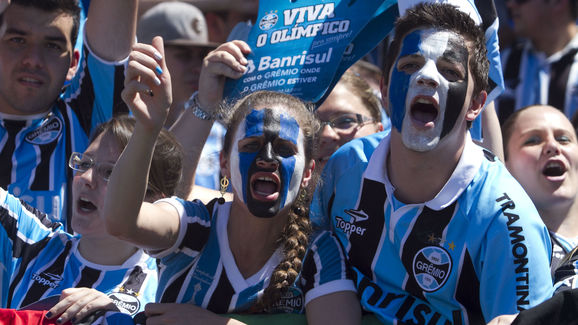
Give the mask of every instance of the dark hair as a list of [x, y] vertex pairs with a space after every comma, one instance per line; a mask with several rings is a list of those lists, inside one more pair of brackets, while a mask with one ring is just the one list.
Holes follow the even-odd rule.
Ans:
[[572, 18], [575, 20], [578, 18], [578, 0], [573, 0], [569, 1], [570, 11], [569, 9]]
[[384, 81], [389, 83], [388, 77], [391, 69], [396, 60], [404, 38], [409, 33], [417, 29], [426, 29], [431, 28], [435, 29], [452, 31], [462, 36], [467, 41], [471, 41], [469, 48], [469, 60], [468, 65], [471, 70], [474, 83], [474, 95], [488, 88], [488, 84], [489, 62], [487, 58], [487, 50], [485, 44], [485, 34], [481, 27], [476, 25], [474, 21], [465, 13], [461, 11], [454, 6], [449, 4], [431, 3], [421, 3], [410, 9], [408, 9], [405, 14], [396, 21], [394, 37], [385, 60], [384, 67]]
[[[159, 195], [165, 197], [173, 196], [181, 177], [182, 169], [183, 152], [179, 142], [174, 137], [171, 133], [164, 129], [162, 129], [156, 142], [149, 172], [149, 178], [147, 188], [147, 195]], [[91, 135], [90, 142], [93, 142], [99, 135], [104, 134], [111, 135], [117, 142], [122, 150], [128, 143], [134, 130], [136, 122], [134, 118], [127, 115], [119, 115], [97, 126]]]
[[535, 105], [531, 105], [515, 111], [505, 120], [501, 127], [502, 135], [502, 141], [504, 153], [504, 161], [507, 161], [508, 157], [508, 144], [513, 132], [514, 126], [520, 114], [524, 111], [530, 107]]
[[[276, 267], [272, 274], [268, 285], [259, 304], [251, 309], [258, 310], [263, 310], [275, 303], [283, 292], [294, 283], [301, 270], [303, 259], [309, 243], [309, 236], [311, 232], [311, 226], [309, 218], [309, 206], [312, 195], [307, 188], [301, 188], [297, 197], [291, 207], [288, 220], [278, 241], [283, 247], [284, 258]], [[313, 113], [312, 108], [293, 96], [287, 94], [269, 91], [258, 91], [247, 96], [236, 103], [232, 109], [232, 115], [226, 118], [228, 127], [223, 146], [223, 152], [229, 155], [232, 145], [233, 137], [241, 120], [246, 117], [254, 107], [281, 106], [298, 121], [305, 138], [305, 161], [307, 166], [311, 161], [320, 124]]]
[[67, 15], [71, 16], [73, 20], [73, 24], [71, 32], [71, 38], [72, 48], [74, 48], [78, 35], [79, 28], [80, 24], [80, 15], [81, 9], [78, 0], [12, 0], [11, 3], [21, 6], [28, 7], [32, 7], [43, 11], [50, 12], [55, 12], [57, 11]]

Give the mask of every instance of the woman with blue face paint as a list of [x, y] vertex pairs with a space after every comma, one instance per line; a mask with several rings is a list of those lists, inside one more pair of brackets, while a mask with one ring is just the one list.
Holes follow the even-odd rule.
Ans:
[[[220, 159], [221, 171], [231, 182], [234, 194], [233, 202], [220, 202], [216, 199], [207, 204], [174, 198], [150, 204], [143, 202], [144, 186], [152, 149], [170, 106], [170, 77], [162, 58], [162, 40], [155, 38], [152, 45], [139, 44], [135, 46], [128, 66], [123, 97], [138, 121], [133, 137], [111, 175], [111, 187], [118, 190], [107, 193], [106, 210], [109, 214], [106, 227], [112, 234], [146, 249], [160, 260], [158, 303], [146, 305], [145, 313], [150, 323], [188, 323], [192, 320], [205, 324], [228, 322], [232, 324], [238, 322], [218, 314], [233, 313], [305, 313], [310, 324], [358, 324], [361, 319], [359, 304], [337, 240], [327, 231], [309, 239], [311, 229], [308, 213], [310, 195], [307, 191], [315, 166], [312, 157], [319, 123], [307, 106], [293, 96], [272, 92], [255, 92], [238, 101], [225, 117], [228, 127]], [[240, 77], [247, 62], [243, 55], [249, 51], [245, 42], [235, 41], [222, 45], [205, 58], [198, 96], [177, 123], [185, 124], [188, 137], [181, 138], [184, 146], [202, 146], [213, 121], [215, 112], [221, 100], [224, 77]]]

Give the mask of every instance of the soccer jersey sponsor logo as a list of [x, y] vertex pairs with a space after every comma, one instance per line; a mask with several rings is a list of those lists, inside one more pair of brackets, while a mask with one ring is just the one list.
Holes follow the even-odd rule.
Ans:
[[516, 286], [516, 293], [518, 297], [517, 302], [517, 309], [521, 311], [527, 308], [530, 303], [528, 298], [530, 294], [529, 281], [530, 278], [529, 269], [527, 265], [529, 261], [527, 256], [528, 254], [528, 248], [525, 243], [525, 238], [523, 229], [518, 223], [520, 216], [515, 213], [516, 204], [508, 195], [507, 193], [502, 193], [504, 194], [495, 201], [501, 204], [503, 214], [507, 217], [507, 228], [510, 236], [511, 252], [516, 269], [515, 268], [517, 285]]
[[34, 130], [27, 134], [25, 138], [27, 142], [37, 145], [44, 145], [52, 142], [57, 140], [61, 133], [63, 124], [61, 120], [57, 116], [53, 116], [48, 119], [38, 128]]
[[44, 286], [48, 286], [53, 289], [54, 289], [59, 286], [60, 282], [63, 278], [59, 275], [46, 272], [42, 272], [44, 273], [34, 273], [32, 276], [32, 281], [36, 282]]
[[341, 217], [337, 216], [335, 217], [337, 222], [336, 223], [337, 228], [342, 230], [348, 235], [355, 233], [361, 236], [363, 236], [367, 228], [359, 226], [354, 223], [358, 222], [362, 222], [368, 220], [369, 216], [362, 210], [347, 209], [343, 211], [352, 217], [349, 221], [344, 221]]
[[283, 293], [280, 298], [271, 308], [271, 312], [276, 313], [297, 313], [299, 314], [303, 312], [304, 301], [304, 297], [303, 293], [299, 288], [295, 287], [291, 287]]
[[427, 292], [432, 292], [437, 290], [444, 285], [449, 276], [451, 270], [452, 262], [451, 258], [447, 251], [443, 248], [438, 246], [429, 246], [422, 249], [414, 256], [413, 263], [413, 272], [415, 280], [422, 289]]
[[129, 314], [133, 316], [139, 311], [140, 307], [140, 302], [137, 297], [133, 295], [117, 292], [116, 292], [109, 295], [109, 297], [113, 302], [121, 311], [121, 312]]

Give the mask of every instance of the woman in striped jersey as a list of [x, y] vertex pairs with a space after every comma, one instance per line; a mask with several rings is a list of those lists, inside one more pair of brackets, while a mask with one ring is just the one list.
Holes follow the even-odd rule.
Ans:
[[[59, 323], [79, 321], [98, 309], [119, 309], [123, 312], [133, 315], [144, 309], [146, 303], [153, 301], [158, 284], [156, 262], [142, 250], [131, 244], [108, 235], [104, 226], [103, 205], [111, 171], [134, 129], [135, 121], [127, 116], [121, 116], [102, 124], [96, 130], [85, 153], [72, 153], [68, 165], [76, 171], [72, 184], [72, 224], [77, 235], [66, 233], [60, 223], [53, 223], [42, 213], [19, 200], [0, 188], [0, 223], [3, 249], [2, 260], [2, 307], [17, 309], [54, 296], [60, 296], [60, 301], [48, 311], [47, 318], [57, 319]], [[155, 148], [146, 199], [152, 201], [173, 194], [181, 174], [182, 152], [178, 143], [166, 130], [161, 134]]]
[[[170, 106], [170, 77], [162, 57], [162, 39], [156, 37], [151, 45], [139, 44], [133, 48], [126, 75], [123, 97], [138, 121], [134, 134], [114, 169], [110, 181], [111, 189], [106, 198], [107, 229], [113, 234], [148, 250], [152, 255], [161, 259], [157, 303], [147, 305], [145, 312], [151, 324], [199, 322], [205, 324], [228, 322], [232, 324], [239, 322], [219, 314], [234, 313], [287, 313], [306, 314], [309, 324], [356, 324], [361, 322], [359, 302], [338, 242], [328, 231], [310, 238], [309, 206], [310, 194], [306, 191], [314, 170], [313, 149], [320, 124], [304, 103], [289, 95], [266, 91], [256, 92], [238, 101], [228, 115], [228, 129], [220, 159], [221, 173], [231, 180], [234, 196], [233, 202], [212, 202], [208, 204], [174, 198], [149, 204], [143, 201], [148, 165], [155, 141]], [[184, 146], [201, 146], [210, 129], [221, 98], [225, 77], [239, 77], [245, 71], [247, 44], [239, 40], [221, 45], [204, 59], [198, 96], [177, 123], [188, 130], [189, 137], [181, 140]]]

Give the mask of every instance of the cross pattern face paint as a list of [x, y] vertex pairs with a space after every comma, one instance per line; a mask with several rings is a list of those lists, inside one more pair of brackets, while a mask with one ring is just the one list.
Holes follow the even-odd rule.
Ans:
[[265, 108], [260, 110], [252, 110], [240, 124], [236, 131], [230, 156], [232, 184], [237, 194], [247, 206], [250, 212], [257, 217], [268, 218], [275, 216], [287, 204], [291, 204], [297, 196], [305, 166], [304, 147], [304, 137], [296, 120], [282, 111], [278, 108]]
[[414, 31], [406, 35], [402, 43], [400, 53], [392, 69], [389, 87], [390, 108], [392, 124], [401, 134], [404, 145], [411, 150], [425, 152], [434, 149], [442, 138], [452, 131], [465, 105], [468, 87], [468, 49], [462, 37], [453, 32], [429, 29]]

